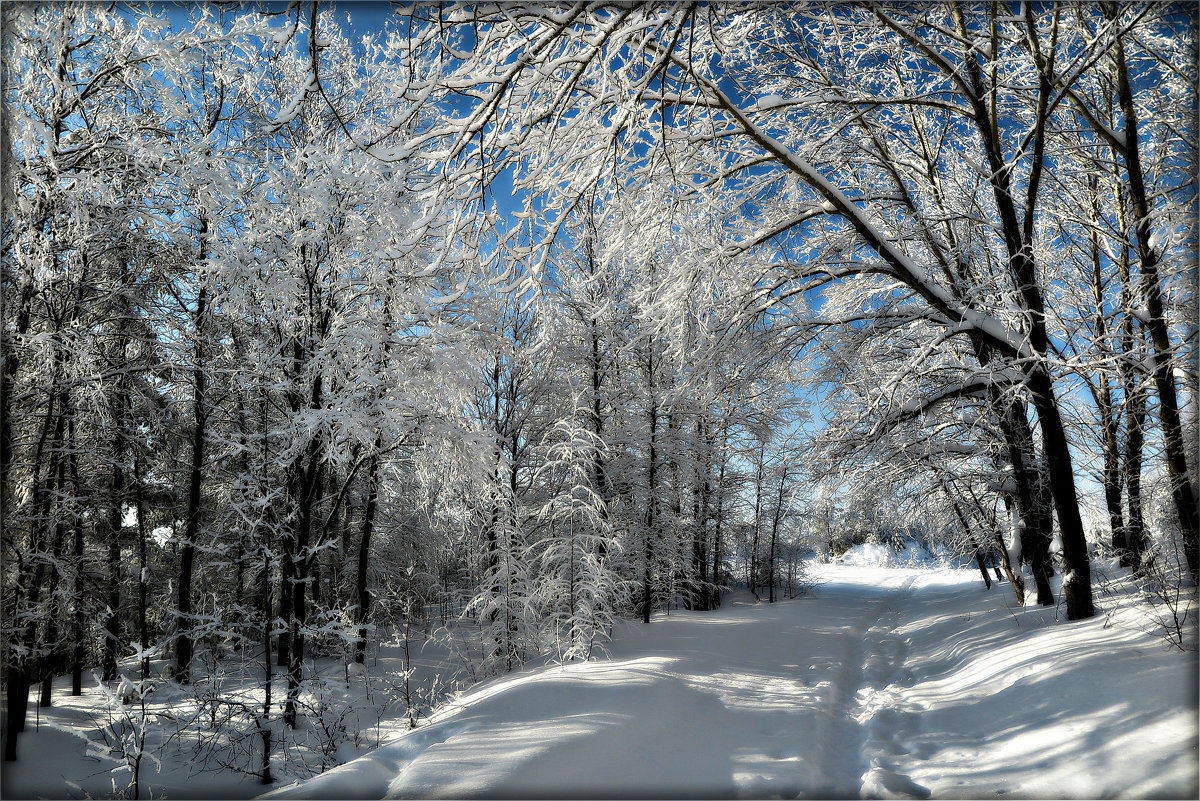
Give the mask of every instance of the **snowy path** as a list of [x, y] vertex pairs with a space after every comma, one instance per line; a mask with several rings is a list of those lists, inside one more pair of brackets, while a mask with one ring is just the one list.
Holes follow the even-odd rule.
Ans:
[[[1105, 626], [1101, 618], [1074, 625], [1053, 621], [1054, 609], [1006, 610], [999, 590], [985, 594], [969, 572], [831, 568], [813, 596], [776, 604], [731, 603], [715, 613], [678, 613], [623, 630], [608, 661], [534, 670], [496, 680], [467, 693], [425, 727], [308, 782], [272, 793], [283, 797], [784, 797], [1098, 797], [1196, 794], [1196, 750], [1195, 654], [1169, 653], [1142, 631]], [[1130, 682], [1144, 682], [1138, 700], [1129, 697]]]

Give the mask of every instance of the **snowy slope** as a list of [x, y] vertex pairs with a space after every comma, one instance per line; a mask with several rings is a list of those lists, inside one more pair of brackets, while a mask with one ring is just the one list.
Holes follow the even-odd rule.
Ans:
[[809, 597], [771, 605], [734, 601], [715, 613], [675, 613], [648, 626], [625, 625], [608, 661], [533, 670], [492, 681], [462, 695], [426, 726], [318, 777], [271, 793], [272, 797], [352, 798], [407, 797], [929, 797], [1195, 797], [1197, 793], [1196, 654], [1170, 650], [1130, 614], [1070, 623], [1055, 621], [1055, 609], [1010, 609], [1011, 595], [1004, 585], [986, 593], [973, 571], [927, 571], [845, 566], [822, 567], [822, 585]]

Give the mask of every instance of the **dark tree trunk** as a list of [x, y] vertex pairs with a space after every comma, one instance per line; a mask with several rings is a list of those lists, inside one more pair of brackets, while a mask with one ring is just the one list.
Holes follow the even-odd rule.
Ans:
[[[195, 323], [195, 362], [193, 374], [193, 396], [192, 400], [194, 425], [192, 434], [188, 497], [184, 539], [181, 545], [175, 640], [176, 652], [175, 679], [182, 684], [189, 684], [193, 649], [192, 586], [195, 552], [195, 543], [198, 538], [201, 514], [203, 467], [205, 455], [206, 421], [205, 400], [206, 382], [204, 358], [204, 346], [207, 293], [205, 287], [201, 287], [197, 296]], [[202, 243], [200, 261], [206, 259], [206, 249], [203, 244], [208, 225], [202, 221], [200, 237]]]
[[245, 540], [240, 538], [243, 534], [239, 536], [234, 555], [235, 582], [234, 595], [234, 607], [239, 610], [236, 614], [240, 623], [244, 618], [244, 613], [240, 610], [244, 609], [245, 597]]
[[787, 477], [787, 465], [781, 465], [780, 482], [773, 517], [769, 548], [767, 578], [769, 585], [769, 603], [774, 603], [776, 599], [775, 586], [775, 559], [778, 530], [783, 514], [783, 502]]
[[[39, 707], [50, 707], [52, 703], [52, 681], [60, 663], [60, 647], [59, 643], [60, 611], [55, 596], [61, 587], [62, 579], [61, 561], [65, 538], [66, 520], [66, 511], [60, 502], [55, 522], [55, 532], [51, 550], [54, 574], [52, 579], [54, 588], [51, 592], [50, 605], [47, 616], [46, 634], [43, 640], [43, 646], [50, 649], [40, 661], [41, 685]], [[60, 496], [65, 495], [66, 481], [66, 458], [60, 454], [57, 458], [57, 484], [60, 489]]]
[[107, 597], [108, 609], [104, 630], [103, 667], [102, 677], [106, 682], [117, 679], [117, 664], [120, 642], [120, 547], [119, 536], [120, 528], [118, 527], [108, 544], [108, 593]]
[[[591, 412], [592, 431], [597, 445], [593, 450], [592, 468], [593, 480], [597, 494], [603, 503], [603, 514], [606, 521], [608, 517], [608, 505], [611, 500], [603, 452], [599, 446], [602, 441], [604, 422], [602, 407], [601, 389], [603, 374], [602, 368], [600, 338], [597, 329], [597, 321], [593, 318], [591, 322], [591, 366], [592, 405]], [[607, 543], [601, 541], [600, 556], [605, 556], [607, 552]]]
[[[7, 678], [7, 705], [5, 719], [5, 761], [16, 761], [18, 735], [24, 731], [35, 664], [33, 655], [37, 644], [38, 617], [34, 613], [19, 636], [23, 641], [24, 649], [18, 649], [16, 639], [9, 646]], [[50, 502], [57, 490], [54, 483], [58, 473], [57, 465], [52, 459], [47, 468], [45, 480], [41, 480], [40, 470], [51, 430], [60, 446], [63, 440], [64, 415], [62, 410], [55, 416], [56, 403], [61, 397], [57, 388], [49, 399], [33, 463], [32, 495], [36, 512], [32, 525], [31, 553], [37, 553], [45, 547], [48, 536], [43, 529], [49, 524]], [[26, 587], [15, 588], [18, 594], [25, 590], [27, 608], [32, 612], [38, 608], [46, 565], [39, 563], [33, 570]], [[55, 360], [54, 385], [58, 383], [58, 359]]]
[[654, 358], [652, 350], [647, 361], [647, 369], [649, 440], [647, 471], [647, 483], [648, 489], [643, 540], [642, 613], [642, 618], [644, 625], [650, 622], [652, 606], [652, 569], [654, 557], [654, 534], [657, 523], [655, 512], [657, 497], [656, 472], [657, 468], [657, 427], [659, 411], [655, 394], [655, 379]]
[[[1142, 508], [1141, 481], [1145, 435], [1147, 395], [1144, 372], [1141, 366], [1141, 349], [1144, 344], [1144, 330], [1136, 324], [1132, 313], [1126, 313], [1121, 326], [1118, 371], [1125, 400], [1124, 416], [1125, 440], [1120, 466], [1126, 498], [1127, 516], [1124, 521], [1123, 540], [1120, 564], [1138, 573], [1141, 569], [1142, 561], [1147, 545]], [[1121, 282], [1121, 307], [1130, 310], [1134, 301], [1128, 245], [1124, 245], [1118, 265]], [[1123, 205], [1118, 210], [1123, 228], [1127, 228]]]
[[703, 444], [705, 456], [702, 479], [698, 481], [694, 491], [693, 517], [694, 521], [692, 543], [692, 573], [695, 579], [693, 607], [702, 611], [711, 610], [711, 595], [708, 574], [707, 535], [709, 515], [708, 507], [711, 491], [711, 477], [713, 449], [712, 437], [708, 436], [702, 423], [697, 421], [697, 441]]
[[[83, 598], [83, 575], [84, 533], [83, 520], [77, 518], [74, 530], [73, 555], [74, 561], [74, 572], [72, 586], [73, 599], [76, 599], [73, 623], [72, 684], [71, 695], [77, 697], [82, 695], [82, 679], [85, 657], [85, 643], [86, 613]], [[70, 457], [72, 479], [76, 498], [81, 497], [81, 483], [78, 466], [78, 462], [72, 446]], [[72, 443], [75, 441], [73, 420], [68, 417], [67, 424], [68, 441]]]
[[[1038, 105], [1031, 138], [1030, 181], [1027, 188], [1023, 222], [1017, 211], [1009, 166], [1003, 156], [999, 122], [988, 100], [991, 91], [981, 75], [979, 62], [973, 57], [966, 59], [973, 119], [987, 155], [989, 181], [999, 218], [998, 232], [1004, 238], [1012, 279], [1021, 296], [1028, 327], [1028, 343], [1037, 359], [1027, 367], [1026, 382], [1042, 432], [1042, 447], [1061, 537], [1066, 575], [1063, 585], [1068, 620], [1090, 618], [1094, 613], [1089, 555], [1076, 492], [1072, 460], [1049, 369], [1050, 342], [1045, 319], [1045, 306], [1033, 253], [1035, 206], [1042, 174], [1048, 102], [1052, 93], [1049, 76], [1039, 62]], [[950, 7], [960, 36], [970, 38], [962, 8]], [[1041, 571], [1031, 562], [1036, 579]], [[1043, 600], [1043, 590], [1039, 581], [1039, 601]]]
[[[1049, 579], [1052, 574], [1049, 553], [1053, 532], [1052, 502], [1044, 470], [1037, 456], [1025, 402], [1021, 397], [1009, 396], [998, 387], [988, 390], [989, 402], [998, 420], [1015, 486], [1011, 496], [1006, 496], [1006, 505], [1011, 513], [1015, 502], [1017, 536], [1021, 546], [1021, 560], [1029, 564], [1036, 588], [1038, 604], [1052, 606], [1055, 602]], [[974, 352], [981, 366], [986, 367], [993, 362], [992, 350], [976, 336], [972, 341]], [[1023, 604], [1024, 584], [1017, 593]]]
[[23, 728], [23, 715], [19, 711], [28, 704], [30, 685], [28, 670], [28, 663], [23, 660], [10, 666], [8, 670], [7, 681], [5, 728], [5, 746], [4, 761], [11, 762], [17, 759], [17, 747], [18, 737]]
[[1051, 606], [1056, 604], [1050, 582], [1053, 572], [1050, 555], [1051, 535], [1053, 523], [1047, 489], [1044, 476], [1038, 476], [1033, 505], [1027, 510], [1025, 519], [1027, 523], [1021, 530], [1023, 556], [1028, 560], [1034, 580], [1038, 605]]
[[[1117, 92], [1125, 126], [1122, 142], [1135, 229], [1143, 296], [1148, 314], [1146, 322], [1152, 346], [1152, 376], [1159, 402], [1159, 418], [1163, 437], [1164, 453], [1174, 504], [1181, 526], [1185, 555], [1193, 581], [1200, 581], [1200, 513], [1188, 470], [1185, 444], [1173, 371], [1173, 353], [1163, 301], [1161, 279], [1158, 271], [1159, 253], [1151, 244], [1153, 219], [1140, 154], [1137, 113], [1123, 47], [1119, 39], [1115, 43], [1114, 62], [1116, 66]], [[1115, 20], [1117, 4], [1104, 4], [1105, 16]]]
[[[670, 516], [670, 525], [674, 530], [678, 529], [682, 514], [682, 499], [683, 489], [679, 459], [680, 440], [682, 427], [677, 421], [677, 415], [673, 410], [667, 413], [667, 428], [665, 440], [669, 456], [666, 461], [670, 471], [670, 476], [668, 486], [671, 499]], [[676, 582], [678, 582], [679, 592], [683, 599], [682, 608], [691, 609], [689, 597], [692, 587], [691, 577], [686, 569], [687, 563], [682, 552], [682, 543], [677, 535], [668, 546], [676, 553], [672, 559], [672, 582], [667, 601], [669, 614], [671, 598], [676, 592]]]
[[720, 607], [721, 601], [721, 572], [723, 517], [724, 483], [726, 465], [728, 428], [722, 431], [722, 447], [720, 455], [716, 492], [717, 502], [715, 513], [712, 572], [712, 598], [709, 609], [716, 609]]
[[761, 442], [757, 462], [755, 486], [755, 505], [753, 527], [753, 534], [748, 577], [750, 591], [757, 600], [758, 574], [757, 570], [758, 564], [758, 552], [760, 536], [760, 526], [762, 510], [762, 490], [765, 454], [765, 437]]
[[[123, 293], [119, 298], [118, 310], [119, 318], [114, 346], [114, 362], [122, 368], [113, 388], [110, 406], [114, 426], [112, 448], [113, 467], [110, 485], [108, 538], [108, 616], [105, 622], [105, 629], [102, 666], [104, 681], [111, 681], [117, 679], [117, 665], [121, 643], [120, 617], [121, 597], [121, 537], [124, 520], [124, 507], [126, 499], [126, 481], [124, 461], [127, 452], [124, 434], [125, 421], [130, 418], [125, 367], [129, 367], [128, 350], [128, 328], [130, 317], [127, 298]], [[121, 262], [120, 283], [127, 286], [129, 282], [127, 262]]]
[[990, 591], [992, 583], [985, 564], [982, 551], [978, 546], [975, 548], [974, 555], [975, 561], [984, 581], [986, 589]]
[[281, 537], [283, 550], [280, 566], [279, 601], [278, 599], [279, 618], [286, 626], [277, 636], [277, 666], [286, 667], [290, 664], [291, 646], [291, 632], [288, 626], [293, 614], [293, 601], [292, 586], [295, 580], [295, 546], [293, 533], [287, 530]]
[[[313, 557], [310, 540], [317, 492], [321, 484], [322, 463], [319, 442], [315, 437], [310, 443], [301, 462], [296, 465], [298, 506], [293, 533], [293, 551], [291, 557], [295, 567], [295, 576], [291, 585], [291, 618], [289, 627], [291, 638], [288, 666], [288, 689], [283, 719], [290, 728], [295, 728], [297, 721], [296, 705], [302, 674], [307, 618], [307, 591]], [[320, 397], [320, 381], [318, 378], [313, 389], [314, 404]]]
[[263, 645], [264, 699], [262, 710], [259, 720], [259, 728], [262, 745], [262, 755], [260, 771], [262, 784], [270, 784], [273, 780], [271, 771], [270, 758], [272, 747], [272, 732], [269, 724], [272, 699], [272, 678], [273, 674], [271, 650], [272, 609], [270, 573], [271, 559], [269, 547], [264, 547], [262, 571], [260, 587], [261, 597], [262, 630], [261, 639]]
[[356, 621], [358, 625], [355, 653], [355, 661], [360, 664], [365, 663], [367, 647], [367, 625], [369, 621], [371, 596], [368, 587], [369, 554], [378, 500], [378, 488], [380, 461], [379, 452], [382, 446], [382, 440], [377, 437], [368, 468], [366, 500], [357, 557], [356, 586]]
[[149, 642], [149, 633], [146, 613], [148, 605], [148, 555], [147, 548], [148, 534], [145, 522], [145, 497], [141, 456], [140, 452], [135, 455], [134, 468], [135, 501], [136, 505], [136, 521], [138, 536], [138, 566], [139, 570], [138, 587], [138, 642], [143, 654], [140, 663], [140, 676], [143, 681], [149, 679], [150, 669], [150, 659], [148, 654]]
[[1146, 418], [1146, 392], [1137, 376], [1132, 376], [1125, 386], [1127, 395], [1125, 451], [1123, 465], [1128, 515], [1125, 526], [1125, 540], [1126, 550], [1122, 564], [1136, 571], [1140, 571], [1148, 544], [1145, 530], [1141, 489], [1141, 478]]
[[1040, 364], [1032, 372], [1029, 383], [1043, 436], [1043, 442], [1051, 488], [1058, 517], [1066, 576], [1062, 582], [1068, 620], [1086, 619], [1094, 615], [1091, 581], [1091, 572], [1085, 533], [1080, 514], [1074, 479], [1073, 467], [1065, 431], [1049, 376]]
[[987, 590], [991, 590], [991, 580], [985, 567], [982, 549], [979, 545], [971, 525], [958, 502], [947, 485], [943, 483], [943, 491], [950, 502], [953, 510], [963, 529], [964, 533], [972, 542], [976, 542], [974, 553], [974, 559], [982, 576]]
[[[1128, 546], [1122, 507], [1122, 474], [1120, 468], [1119, 427], [1119, 414], [1116, 408], [1108, 366], [1101, 366], [1095, 372], [1095, 379], [1084, 377], [1096, 406], [1102, 434], [1102, 463], [1101, 478], [1110, 525], [1110, 540], [1112, 549], [1123, 565], [1128, 558]], [[1092, 272], [1091, 277], [1092, 299], [1096, 306], [1094, 319], [1095, 345], [1102, 358], [1111, 358], [1114, 354], [1111, 346], [1105, 306], [1106, 284], [1103, 254], [1099, 233], [1101, 228], [1098, 216], [1099, 199], [1098, 195], [1099, 177], [1091, 174], [1088, 179], [1090, 206], [1097, 210], [1091, 214], [1092, 229], [1089, 238]], [[1128, 274], [1127, 246], [1121, 248], [1122, 273]], [[1123, 297], [1128, 298], [1128, 284], [1123, 279], [1122, 288]]]
[[123, 502], [125, 494], [125, 479], [121, 461], [123, 457], [123, 443], [119, 432], [114, 443], [114, 464], [111, 481], [111, 493], [108, 528], [108, 555], [107, 559], [108, 577], [108, 613], [105, 623], [105, 628], [102, 667], [102, 677], [105, 682], [117, 679], [117, 664], [120, 641], [120, 538], [123, 520]]
[[1105, 501], [1110, 523], [1110, 540], [1113, 551], [1118, 557], [1121, 564], [1127, 566], [1130, 558], [1129, 547], [1122, 506], [1122, 487], [1120, 465], [1120, 457], [1114, 424], [1110, 425], [1109, 420], [1104, 420], [1103, 464], [1102, 473]]
[[[501, 412], [502, 407], [501, 386], [502, 366], [499, 354], [493, 357], [489, 374], [491, 393], [490, 419], [493, 432], [493, 468], [490, 476], [491, 506], [486, 532], [486, 578], [489, 593], [495, 603], [488, 615], [488, 623], [494, 627], [499, 618], [498, 604], [503, 601], [506, 605], [501, 584], [500, 567], [503, 558], [500, 527], [502, 516], [503, 495], [500, 477], [505, 435], [502, 429]], [[496, 659], [506, 653], [506, 645], [502, 636], [495, 634], [490, 655]]]
[[[42, 553], [52, 539], [50, 535], [52, 500], [63, 491], [63, 474], [62, 467], [66, 402], [66, 393], [59, 388], [48, 402], [46, 414], [34, 461], [33, 491], [36, 513], [32, 531], [31, 553]], [[47, 565], [45, 559], [34, 566], [27, 591], [27, 605], [30, 615], [23, 632], [24, 654], [11, 653], [9, 665], [19, 693], [9, 695], [10, 704], [7, 712], [9, 720], [10, 746], [15, 749], [16, 734], [24, 731], [28, 708], [29, 694], [40, 670], [44, 670], [50, 654], [38, 655], [45, 642], [39, 643], [39, 617], [37, 611], [41, 601], [43, 588], [47, 581]], [[53, 424], [53, 440], [57, 445], [57, 455], [48, 459], [45, 481], [40, 480], [40, 467], [49, 437], [51, 421]], [[54, 384], [58, 387], [57, 359]]]
[[[9, 510], [8, 490], [14, 449], [12, 434], [12, 389], [20, 364], [20, 352], [16, 345], [29, 330], [35, 285], [33, 274], [22, 276], [13, 335], [10, 339], [7, 326], [0, 327], [0, 362], [3, 366], [0, 370], [0, 509]], [[9, 279], [7, 259], [4, 264], [4, 278]]]

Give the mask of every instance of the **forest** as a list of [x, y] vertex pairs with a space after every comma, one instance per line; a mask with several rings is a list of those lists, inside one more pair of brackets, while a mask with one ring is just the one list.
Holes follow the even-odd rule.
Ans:
[[[156, 689], [186, 694], [197, 714], [177, 722], [208, 748], [209, 760], [263, 781], [334, 765], [335, 736], [306, 747], [331, 698], [317, 663], [362, 677], [385, 644], [403, 642], [403, 711], [412, 727], [454, 688], [535, 665], [603, 658], [616, 625], [678, 610], [714, 611], [733, 588], [771, 605], [806, 592], [812, 567], [862, 545], [921, 546], [1024, 606], [1061, 609], [1062, 626], [1106, 614], [1093, 565], [1110, 563], [1171, 609], [1182, 646], [1197, 581], [1197, 8], [1176, 3], [336, 3], [322, 1], [260, 4], [6, 3], [3, 8], [3, 188], [0, 499], [3, 517], [4, 761], [12, 762], [39, 709], [98, 684], [128, 707]], [[422, 684], [406, 656], [415, 628], [439, 642], [454, 670]]]

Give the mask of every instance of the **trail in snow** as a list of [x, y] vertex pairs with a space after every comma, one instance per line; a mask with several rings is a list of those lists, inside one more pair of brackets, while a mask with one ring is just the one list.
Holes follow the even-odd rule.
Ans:
[[[900, 604], [916, 579], [916, 575], [907, 575], [897, 588], [887, 587], [876, 602], [870, 603], [843, 635], [844, 651], [824, 698], [824, 729], [819, 738], [819, 748], [811, 785], [802, 795], [806, 797], [857, 797], [865, 790], [869, 796], [877, 795], [879, 790], [894, 792], [899, 790], [917, 797], [927, 797], [929, 793], [894, 770], [894, 766], [870, 755], [873, 750], [887, 750], [888, 743], [879, 743], [879, 736], [871, 736], [871, 724], [875, 715], [876, 699], [894, 679], [901, 675], [905, 644], [893, 634]], [[824, 589], [826, 597], [840, 601], [837, 605], [852, 608], [863, 600], [862, 586], [835, 584]]]
[[649, 626], [629, 624], [618, 633], [610, 660], [533, 670], [492, 681], [467, 693], [415, 733], [307, 782], [274, 792], [278, 797], [575, 797], [911, 798], [1000, 796], [1089, 797], [1195, 794], [1196, 776], [1195, 656], [1168, 652], [1143, 631], [1107, 624], [1103, 618], [1071, 624], [1054, 621], [1054, 609], [1006, 610], [1003, 590], [986, 593], [971, 572], [829, 567], [812, 596], [773, 605], [732, 602], [716, 612], [661, 615]]

